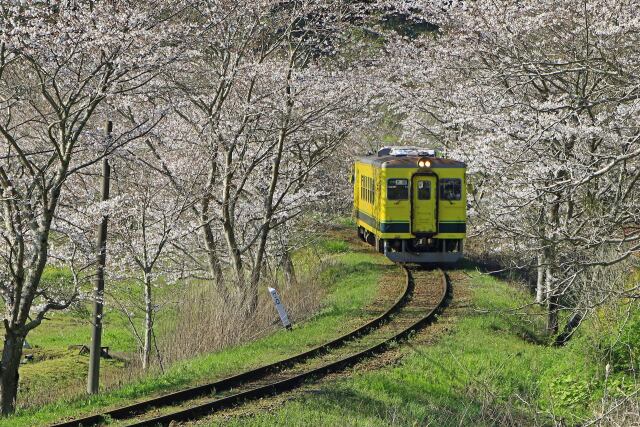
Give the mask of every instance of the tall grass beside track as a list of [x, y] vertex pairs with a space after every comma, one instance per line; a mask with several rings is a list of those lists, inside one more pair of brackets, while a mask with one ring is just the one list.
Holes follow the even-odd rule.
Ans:
[[[323, 264], [316, 279], [317, 286], [322, 286], [324, 295], [320, 310], [314, 315], [301, 323], [296, 324], [293, 331], [289, 332], [281, 330], [252, 342], [234, 346], [215, 353], [201, 355], [188, 360], [179, 361], [168, 368], [164, 374], [156, 374], [141, 378], [123, 386], [95, 396], [60, 400], [42, 407], [21, 409], [13, 417], [0, 420], [0, 426], [28, 426], [49, 424], [62, 419], [76, 417], [108, 408], [129, 404], [134, 400], [207, 382], [285, 358], [326, 342], [354, 328], [372, 316], [365, 307], [376, 297], [378, 281], [382, 274], [396, 268], [383, 257], [370, 252], [363, 246], [355, 249], [341, 240], [327, 239], [319, 242], [313, 249], [312, 258]], [[51, 378], [50, 387], [55, 387], [55, 378]], [[80, 375], [87, 375], [84, 367]], [[288, 301], [283, 297], [286, 306]]]

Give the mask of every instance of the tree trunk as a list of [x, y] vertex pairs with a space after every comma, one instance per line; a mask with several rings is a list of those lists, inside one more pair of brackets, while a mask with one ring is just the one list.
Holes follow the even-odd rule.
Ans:
[[257, 306], [258, 298], [258, 284], [260, 279], [263, 266], [262, 266], [269, 234], [271, 230], [271, 224], [274, 212], [274, 197], [277, 187], [280, 170], [289, 123], [293, 106], [293, 102], [290, 97], [291, 95], [291, 87], [289, 83], [292, 75], [293, 56], [290, 60], [290, 65], [287, 76], [287, 83], [286, 90], [287, 98], [285, 102], [286, 112], [282, 125], [279, 132], [275, 155], [273, 160], [269, 187], [265, 196], [264, 207], [265, 210], [260, 239], [256, 253], [254, 267], [251, 275], [250, 288], [249, 305], [248, 309], [250, 314], [254, 312]]
[[210, 225], [203, 215], [203, 231], [205, 239], [205, 243], [209, 268], [211, 275], [217, 286], [219, 291], [223, 291], [224, 290], [222, 286], [224, 280], [220, 261], [217, 254], [217, 250], [214, 235]]
[[223, 230], [228, 251], [235, 274], [236, 284], [237, 289], [242, 293], [244, 285], [243, 265], [240, 251], [236, 239], [233, 221], [234, 221], [231, 203], [232, 172], [233, 168], [233, 156], [231, 148], [225, 151], [225, 172], [223, 180], [222, 207], [222, 216]]
[[13, 414], [16, 408], [16, 402], [19, 379], [19, 368], [22, 355], [23, 344], [25, 337], [15, 333], [9, 329], [6, 329], [1, 365], [0, 396], [0, 415], [5, 416]]
[[[557, 254], [556, 247], [560, 225], [560, 206], [562, 198], [562, 194], [556, 193], [552, 202], [548, 215], [549, 215], [547, 235], [552, 237], [548, 241], [544, 254], [546, 267], [547, 301], [548, 314], [547, 325], [547, 333], [554, 336], [558, 331], [558, 304], [560, 296], [560, 290], [558, 285], [557, 262]], [[560, 170], [557, 174], [556, 180], [563, 177], [565, 171]]]
[[144, 277], [144, 289], [145, 311], [145, 318], [144, 339], [142, 359], [142, 366], [145, 371], [149, 368], [152, 341], [153, 323], [153, 308], [152, 299], [151, 278], [149, 274], [145, 272]]
[[543, 252], [539, 252], [537, 259], [537, 270], [536, 293], [536, 297], [535, 302], [538, 304], [542, 304], [544, 299], [545, 281], [545, 276], [544, 274], [545, 270], [544, 261], [545, 263]]
[[244, 281], [243, 264], [241, 256], [234, 233], [233, 226], [230, 221], [225, 220], [223, 224], [224, 233], [230, 258], [235, 275], [237, 289], [242, 289]]
[[562, 346], [566, 344], [569, 340], [575, 331], [579, 326], [584, 318], [584, 314], [580, 311], [576, 311], [565, 326], [563, 331], [556, 339], [554, 344], [557, 346]]
[[297, 279], [294, 266], [292, 262], [290, 254], [288, 249], [284, 248], [280, 263], [283, 270], [285, 281], [285, 286], [297, 286]]
[[[202, 223], [208, 262], [211, 275], [215, 281], [219, 291], [226, 293], [226, 289], [223, 289], [223, 272], [217, 252], [217, 247], [211, 223], [212, 219], [210, 215], [210, 204], [213, 198], [211, 192], [213, 191], [215, 182], [218, 175], [218, 169], [216, 157], [212, 155], [211, 165], [207, 182], [207, 193], [202, 197], [201, 204], [201, 211], [200, 218]], [[224, 299], [228, 296], [224, 294]]]
[[263, 267], [263, 262], [269, 230], [269, 225], [265, 224], [260, 239], [258, 247], [254, 266], [253, 267], [250, 280], [250, 285], [248, 290], [249, 294], [247, 298], [248, 303], [247, 310], [249, 315], [255, 312], [258, 302], [258, 285], [260, 280]]
[[556, 335], [559, 329], [558, 322], [558, 296], [553, 295], [549, 297], [548, 306], [548, 311], [547, 332], [551, 335]]
[[546, 277], [547, 309], [548, 313], [547, 322], [547, 333], [551, 335], [557, 334], [558, 330], [558, 301], [559, 297], [555, 288], [555, 277], [552, 272], [550, 265], [546, 270]]

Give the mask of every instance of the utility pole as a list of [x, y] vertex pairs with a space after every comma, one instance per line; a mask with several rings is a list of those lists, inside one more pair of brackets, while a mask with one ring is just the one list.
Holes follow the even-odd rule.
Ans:
[[[97, 236], [97, 268], [94, 291], [94, 311], [92, 337], [90, 352], [90, 360], [87, 387], [88, 394], [96, 394], [99, 390], [99, 374], [101, 351], [101, 340], [103, 313], [104, 289], [104, 274], [106, 259], [106, 248], [108, 216], [104, 215], [99, 226]], [[106, 153], [102, 163], [103, 170], [101, 200], [105, 201], [109, 199], [110, 176], [110, 167]], [[113, 126], [112, 121], [107, 121], [107, 145], [110, 140]]]

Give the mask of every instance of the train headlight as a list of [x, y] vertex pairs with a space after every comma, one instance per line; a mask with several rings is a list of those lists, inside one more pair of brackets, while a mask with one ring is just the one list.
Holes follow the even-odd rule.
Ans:
[[421, 168], [427, 168], [431, 166], [431, 164], [429, 160], [425, 159], [420, 159], [418, 162], [418, 166]]

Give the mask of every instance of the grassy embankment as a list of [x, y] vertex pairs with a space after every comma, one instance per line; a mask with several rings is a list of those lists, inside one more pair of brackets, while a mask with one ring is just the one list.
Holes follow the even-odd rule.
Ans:
[[[69, 311], [49, 313], [42, 325], [32, 331], [27, 338], [30, 348], [24, 348], [23, 355], [33, 355], [33, 360], [21, 365], [20, 372], [19, 406], [35, 406], [77, 392], [78, 384], [82, 387], [87, 375], [88, 365], [88, 356], [73, 346], [88, 345], [90, 341], [92, 304], [77, 304]], [[101, 371], [103, 379], [116, 377], [120, 381], [125, 379], [125, 360], [137, 357], [137, 343], [132, 333], [128, 318], [114, 301], [119, 301], [124, 304], [142, 300], [142, 286], [132, 280], [109, 284], [107, 302], [105, 307], [102, 346], [109, 346], [109, 352], [117, 357], [102, 360]], [[63, 269], [48, 267], [43, 275], [42, 281], [45, 286], [70, 279], [70, 273]], [[175, 314], [171, 307], [158, 311], [156, 319], [156, 328], [160, 327], [173, 320]], [[155, 289], [157, 301], [163, 301], [172, 288], [159, 286]], [[141, 326], [142, 318], [140, 310], [135, 310], [135, 316], [132, 320]]]
[[[637, 372], [640, 353], [640, 316], [636, 313], [628, 323], [620, 341], [610, 335], [614, 327], [609, 309], [604, 309], [582, 326], [575, 338], [564, 348], [544, 346], [545, 337], [536, 334], [543, 329], [544, 315], [537, 307], [524, 307], [532, 300], [527, 292], [498, 279], [478, 273], [473, 266], [467, 266], [464, 272], [454, 272], [454, 301], [440, 323], [446, 323], [448, 331], [433, 342], [428, 330], [421, 333], [408, 345], [401, 346], [398, 364], [377, 371], [357, 370], [352, 376], [305, 391], [295, 393], [294, 398], [266, 413], [223, 421], [225, 425], [252, 426], [299, 425], [360, 425], [364, 426], [413, 425], [549, 425], [560, 421], [572, 426], [599, 413], [603, 396], [614, 397], [631, 391], [634, 386], [632, 370]], [[605, 379], [606, 359], [612, 363], [611, 374]], [[607, 359], [607, 348], [614, 350]]]
[[[322, 310], [311, 318], [296, 325], [292, 332], [280, 331], [256, 341], [175, 364], [164, 373], [140, 379], [115, 390], [95, 396], [64, 400], [35, 409], [22, 409], [13, 417], [0, 421], [0, 426], [26, 426], [46, 424], [67, 417], [74, 417], [106, 407], [128, 404], [135, 399], [219, 378], [292, 355], [338, 336], [358, 325], [372, 314], [365, 308], [376, 296], [378, 279], [385, 273], [396, 269], [384, 258], [374, 253], [364, 246], [354, 246], [338, 239], [326, 239], [311, 249], [313, 256], [308, 257], [324, 263], [319, 281], [325, 288], [325, 297]], [[35, 346], [34, 351], [62, 352], [70, 343], [87, 342], [88, 334], [87, 326], [68, 313], [59, 315], [51, 321], [46, 323], [30, 337], [30, 344]], [[67, 357], [54, 357], [57, 361], [55, 366], [47, 366], [44, 361], [22, 366], [21, 373], [26, 382], [35, 384], [39, 387], [56, 387], [56, 383], [67, 375], [84, 377], [86, 373], [87, 356], [72, 354]], [[121, 351], [136, 345], [128, 335], [125, 319], [119, 319], [114, 315], [105, 329], [105, 344]]]

